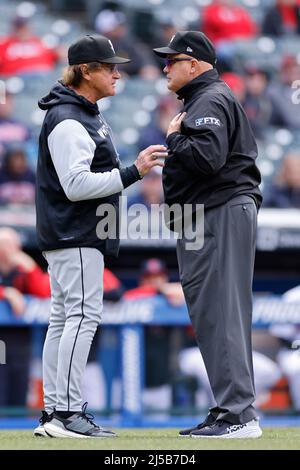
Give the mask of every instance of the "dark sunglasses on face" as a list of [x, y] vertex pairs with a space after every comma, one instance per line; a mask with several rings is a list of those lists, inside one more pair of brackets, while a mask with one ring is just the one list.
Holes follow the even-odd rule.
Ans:
[[175, 62], [186, 61], [191, 61], [194, 59], [190, 58], [167, 58], [165, 59], [164, 60], [165, 66], [170, 67], [168, 66], [172, 66]]

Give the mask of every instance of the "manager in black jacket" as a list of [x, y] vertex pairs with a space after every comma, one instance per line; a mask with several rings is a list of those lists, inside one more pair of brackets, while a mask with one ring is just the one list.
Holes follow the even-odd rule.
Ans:
[[121, 191], [141, 178], [155, 165], [163, 165], [157, 158], [167, 156], [163, 145], [152, 145], [140, 153], [132, 166], [121, 168], [110, 128], [98, 108], [97, 101], [105, 97], [114, 95], [116, 83], [121, 76], [116, 66], [129, 61], [116, 55], [111, 41], [100, 35], [88, 35], [71, 45], [68, 52], [69, 66], [64, 73], [63, 79], [55, 85], [47, 96], [40, 100], [39, 105], [46, 113], [40, 135], [36, 195], [37, 223], [37, 237], [39, 246], [48, 262], [51, 285], [51, 314], [43, 354], [43, 379], [45, 408], [39, 425], [35, 430], [35, 435], [58, 437], [114, 437], [115, 433], [97, 426], [85, 412], [86, 406], [82, 410], [81, 382], [91, 343], [102, 314], [104, 254], [117, 255], [119, 246], [118, 223], [118, 202]]
[[255, 248], [257, 211], [261, 203], [260, 174], [255, 164], [257, 149], [253, 135], [243, 109], [225, 83], [219, 79], [215, 66], [216, 60], [214, 47], [202, 32], [182, 31], [173, 36], [168, 46], [153, 50], [165, 60], [165, 69], [169, 90], [174, 91], [183, 102], [183, 111], [171, 121], [167, 134], [169, 154], [163, 172], [163, 182], [166, 204], [179, 204], [182, 208], [189, 203], [195, 216], [198, 205], [204, 205], [204, 242], [202, 248], [192, 249], [185, 232], [178, 240], [177, 253], [181, 281], [197, 341], [203, 357], [216, 403], [215, 407], [211, 409], [205, 421], [193, 428], [180, 431], [180, 435], [196, 437], [256, 438], [262, 434], [253, 405], [255, 398], [253, 374], [251, 341], [252, 285]]

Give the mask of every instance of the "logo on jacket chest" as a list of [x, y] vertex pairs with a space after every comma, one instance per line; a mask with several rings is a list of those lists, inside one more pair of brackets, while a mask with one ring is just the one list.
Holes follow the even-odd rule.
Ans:
[[105, 125], [107, 124], [102, 124], [100, 128], [97, 131], [97, 132], [104, 140], [109, 134], [109, 130], [108, 126]]
[[198, 126], [204, 125], [207, 124], [212, 124], [214, 125], [221, 126], [220, 120], [218, 118], [212, 117], [203, 117], [195, 120], [195, 125]]

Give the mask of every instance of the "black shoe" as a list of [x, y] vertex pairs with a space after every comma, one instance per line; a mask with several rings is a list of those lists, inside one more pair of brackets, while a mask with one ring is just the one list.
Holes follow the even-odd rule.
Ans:
[[82, 412], [77, 412], [73, 414], [68, 418], [62, 418], [59, 414], [55, 413], [53, 418], [50, 423], [45, 423], [45, 430], [51, 437], [74, 438], [107, 438], [116, 437], [116, 433], [108, 429], [99, 426], [93, 422], [93, 416], [87, 413], [86, 410], [87, 403], [85, 403], [82, 408]]
[[191, 432], [191, 437], [196, 438], [258, 438], [262, 435], [262, 431], [259, 425], [260, 424], [257, 418], [243, 424], [233, 424], [220, 419], [213, 424], [205, 427], [201, 429], [197, 430]]
[[203, 429], [204, 428], [211, 425], [211, 424], [215, 423], [216, 419], [209, 413], [203, 422], [191, 428], [185, 429], [179, 431], [179, 436], [184, 437], [189, 437], [191, 433], [191, 432]]
[[42, 415], [39, 421], [40, 424], [34, 430], [34, 436], [50, 437], [46, 432], [44, 425], [52, 420], [53, 416], [53, 413], [49, 414], [46, 411], [42, 410]]

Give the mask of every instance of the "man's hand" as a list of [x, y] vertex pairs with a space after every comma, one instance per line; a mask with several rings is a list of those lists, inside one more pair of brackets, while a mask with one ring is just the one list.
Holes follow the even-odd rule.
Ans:
[[151, 145], [139, 153], [138, 157], [134, 163], [141, 177], [145, 176], [154, 166], [159, 166], [163, 167], [165, 164], [157, 159], [162, 158], [166, 158], [168, 155], [166, 146], [160, 145]]
[[3, 296], [9, 303], [13, 312], [16, 316], [20, 316], [24, 313], [25, 307], [25, 302], [24, 297], [20, 291], [13, 287], [5, 287], [3, 292]]
[[180, 132], [181, 130], [181, 124], [187, 113], [185, 112], [184, 112], [176, 115], [171, 121], [168, 128], [167, 133], [167, 137], [171, 134], [175, 132]]

